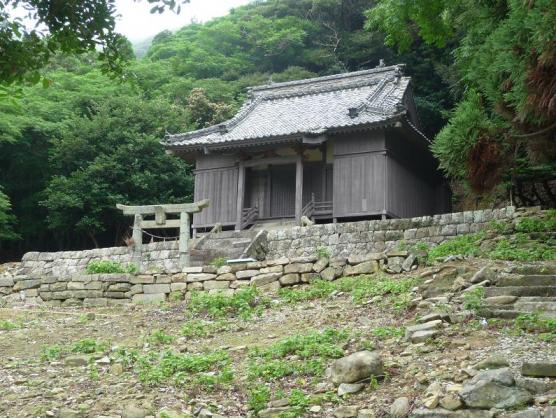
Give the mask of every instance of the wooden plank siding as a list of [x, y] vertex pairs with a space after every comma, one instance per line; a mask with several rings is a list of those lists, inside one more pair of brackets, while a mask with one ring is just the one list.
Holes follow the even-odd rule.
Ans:
[[333, 214], [334, 218], [366, 216], [382, 214], [385, 209], [385, 195], [386, 171], [384, 151], [385, 147], [385, 139], [382, 131], [373, 131], [364, 133], [334, 136], [333, 192]]
[[197, 161], [197, 168], [195, 171], [195, 188], [194, 193], [195, 201], [206, 199], [210, 199], [210, 206], [200, 213], [193, 216], [193, 227], [211, 226], [219, 222], [223, 224], [235, 224], [237, 216], [236, 217], [238, 182], [238, 168], [232, 156], [215, 155], [201, 156]]

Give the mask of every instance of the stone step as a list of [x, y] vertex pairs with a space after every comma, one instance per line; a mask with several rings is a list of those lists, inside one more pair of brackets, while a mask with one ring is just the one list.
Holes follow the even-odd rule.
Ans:
[[541, 296], [545, 297], [556, 296], [556, 286], [503, 286], [501, 287], [491, 287], [485, 288], [485, 296], [489, 297], [506, 295], [517, 296]]
[[556, 275], [556, 263], [543, 263], [541, 264], [527, 265], [529, 264], [515, 266], [511, 271], [514, 273], [525, 275]]
[[497, 287], [520, 286], [556, 286], [556, 275], [552, 274], [548, 275], [510, 275], [499, 277], [496, 285]]
[[[482, 317], [489, 318], [514, 319], [521, 315], [525, 315], [530, 314], [535, 312], [523, 310], [507, 309], [499, 309], [499, 307], [494, 308], [483, 308], [478, 310], [477, 314]], [[539, 317], [543, 319], [556, 319], [556, 311], [547, 311], [543, 312], [539, 312]]]

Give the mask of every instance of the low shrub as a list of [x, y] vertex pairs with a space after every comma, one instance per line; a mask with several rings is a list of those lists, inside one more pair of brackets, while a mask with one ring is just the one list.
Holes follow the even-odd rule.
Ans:
[[485, 289], [482, 287], [478, 287], [465, 293], [463, 297], [464, 303], [464, 308], [471, 310], [477, 310], [481, 308], [483, 304], [483, 300], [485, 296]]
[[73, 344], [71, 348], [71, 352], [75, 353], [79, 353], [90, 354], [98, 352], [103, 352], [107, 351], [110, 346], [111, 345], [107, 342], [98, 341], [92, 338], [85, 338]]
[[472, 256], [480, 256], [480, 243], [484, 236], [484, 232], [479, 232], [471, 234], [461, 235], [449, 240], [445, 241], [429, 250], [428, 257], [428, 262], [431, 263], [440, 258], [443, 258], [451, 255]]

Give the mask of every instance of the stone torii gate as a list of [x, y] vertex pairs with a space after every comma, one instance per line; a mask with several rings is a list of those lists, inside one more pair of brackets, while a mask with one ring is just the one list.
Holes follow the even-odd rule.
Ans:
[[[142, 230], [147, 229], [170, 228], [179, 228], [179, 263], [182, 268], [189, 264], [189, 252], [188, 247], [190, 228], [190, 214], [197, 213], [209, 206], [209, 200], [205, 199], [198, 202], [181, 204], [148, 205], [140, 206], [130, 206], [119, 204], [116, 205], [118, 209], [122, 210], [124, 215], [130, 215], [134, 216], [133, 232], [132, 237], [134, 243], [133, 260], [137, 267], [141, 268], [142, 242]], [[167, 215], [176, 215], [179, 214], [179, 218], [173, 219], [167, 219]], [[145, 220], [144, 216], [154, 216], [154, 220]]]

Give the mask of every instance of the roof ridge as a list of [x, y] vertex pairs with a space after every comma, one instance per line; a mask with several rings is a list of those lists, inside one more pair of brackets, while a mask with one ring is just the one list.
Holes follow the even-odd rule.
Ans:
[[247, 87], [249, 92], [259, 92], [293, 86], [300, 86], [305, 84], [309, 84], [317, 82], [322, 82], [340, 79], [346, 79], [353, 78], [364, 75], [381, 73], [382, 72], [387, 72], [396, 70], [400, 70], [405, 66], [402, 64], [397, 64], [389, 66], [351, 72], [338, 73], [331, 75], [284, 82]]

